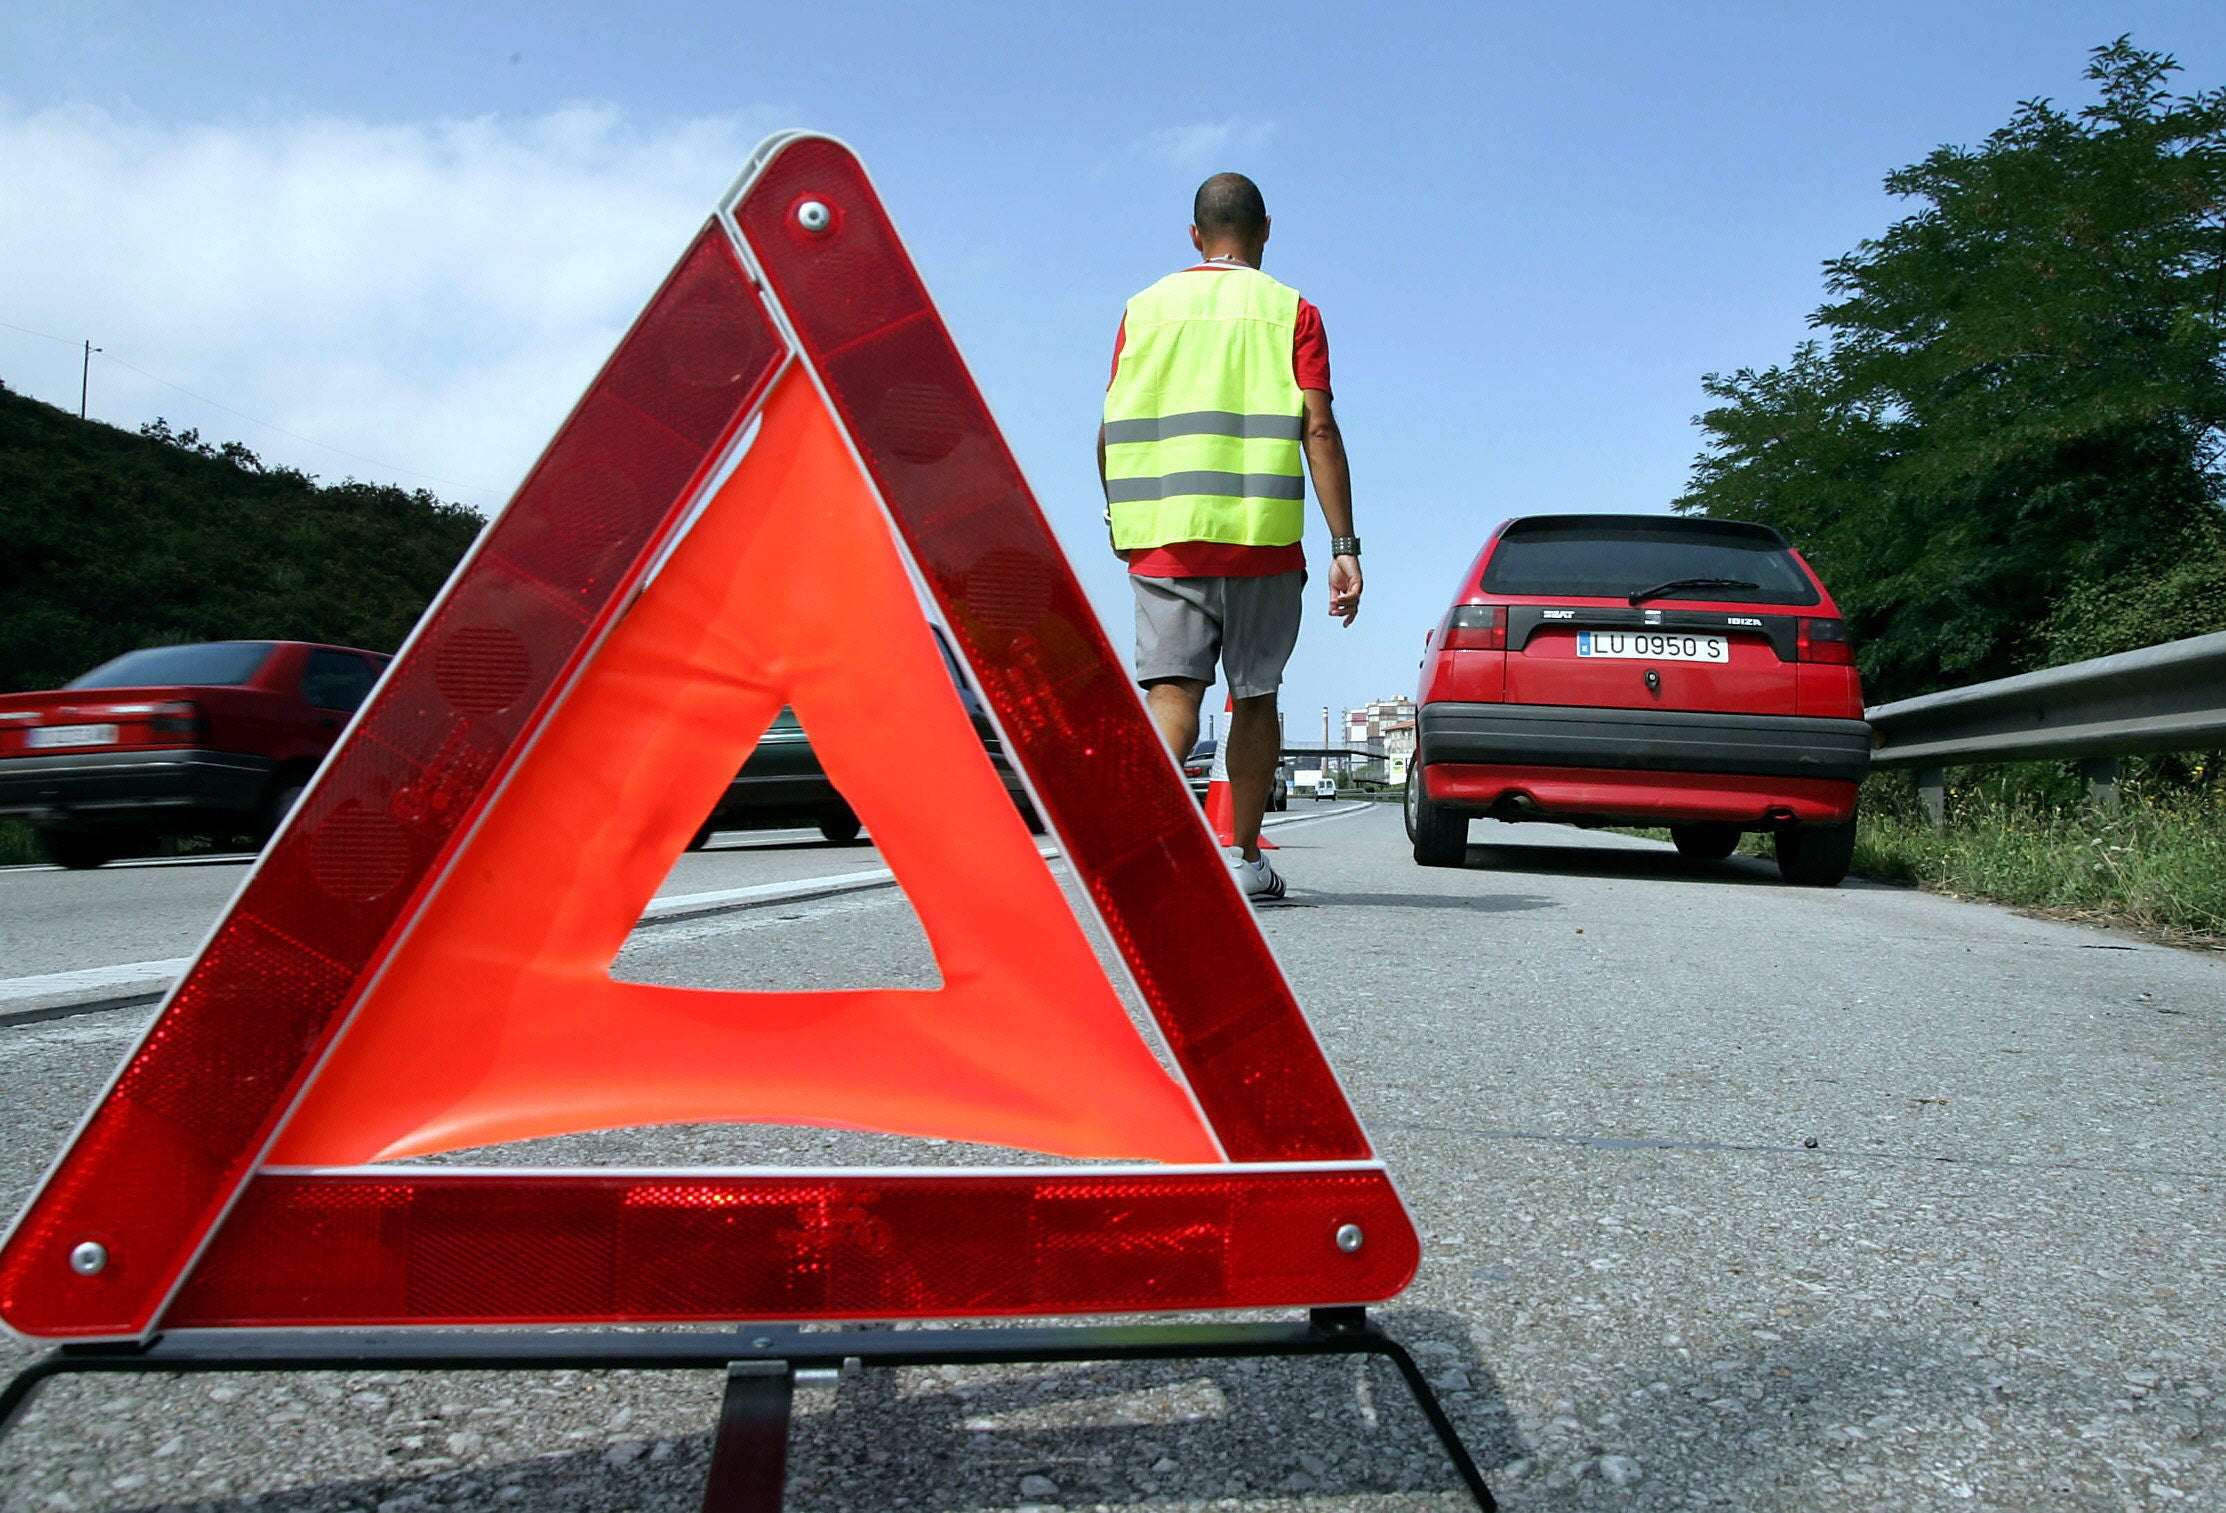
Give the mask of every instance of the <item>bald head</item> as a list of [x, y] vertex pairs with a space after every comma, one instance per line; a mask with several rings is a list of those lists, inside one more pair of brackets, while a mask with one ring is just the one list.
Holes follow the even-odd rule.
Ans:
[[1265, 241], [1269, 222], [1261, 192], [1253, 181], [1240, 173], [1226, 172], [1211, 176], [1200, 185], [1194, 198], [1193, 225], [1202, 243], [1227, 242], [1250, 246]]

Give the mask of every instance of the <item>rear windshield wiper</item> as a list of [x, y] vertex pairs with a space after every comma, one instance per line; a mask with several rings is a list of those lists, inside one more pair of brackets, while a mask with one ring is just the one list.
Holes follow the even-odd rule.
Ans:
[[1751, 590], [1758, 588], [1756, 583], [1745, 580], [1710, 577], [1685, 577], [1670, 580], [1630, 595], [1628, 601], [1634, 608], [1644, 601], [1662, 596], [1673, 591], [1697, 589]]

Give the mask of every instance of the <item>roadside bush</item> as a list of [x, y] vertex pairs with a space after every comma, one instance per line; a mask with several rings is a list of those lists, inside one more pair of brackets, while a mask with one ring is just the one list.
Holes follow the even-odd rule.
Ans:
[[2077, 771], [2071, 764], [2034, 763], [1950, 772], [1948, 829], [1935, 832], [1922, 812], [1911, 775], [1901, 771], [1874, 774], [1867, 784], [1854, 868], [1859, 875], [2031, 907], [2072, 910], [2151, 929], [2226, 937], [2226, 784], [2217, 755], [2137, 759], [2126, 764], [2118, 810], [2109, 812], [2086, 805]]
[[18, 865], [44, 860], [37, 849], [29, 823], [19, 819], [0, 818], [0, 865]]
[[2068, 591], [2042, 628], [2043, 665], [2051, 666], [2145, 647], [2226, 629], [2226, 526], [2215, 522], [2191, 534], [2186, 546], [2153, 571], [2143, 571]]

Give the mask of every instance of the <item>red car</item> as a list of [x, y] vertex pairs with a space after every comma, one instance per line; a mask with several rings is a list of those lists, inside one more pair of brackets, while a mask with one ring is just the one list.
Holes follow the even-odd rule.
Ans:
[[268, 835], [284, 816], [390, 659], [372, 651], [280, 641], [235, 641], [148, 648], [111, 660], [56, 691], [0, 695], [0, 814], [29, 817], [46, 857], [64, 867], [87, 868], [150, 851], [160, 837]]
[[1760, 525], [1673, 516], [1564, 515], [1520, 517], [1501, 525], [1463, 578], [1453, 606], [1427, 641], [1420, 688], [1417, 750], [1406, 780], [1407, 829], [1419, 864], [1462, 866], [1470, 819], [1554, 820], [1583, 825], [1667, 826], [1682, 855], [1712, 859], [1729, 856], [1743, 831], [1772, 832], [1781, 876], [1791, 882], [1832, 887], [1844, 877], [1853, 854], [1857, 788], [1868, 769], [1871, 741], [1847, 628], [1814, 571], [1777, 531]]

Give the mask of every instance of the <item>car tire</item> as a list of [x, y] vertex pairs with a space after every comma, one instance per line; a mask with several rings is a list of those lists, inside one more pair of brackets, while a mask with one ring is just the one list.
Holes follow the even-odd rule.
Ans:
[[1697, 822], [1669, 826], [1671, 839], [1679, 854], [1687, 859], [1712, 861], [1726, 859], [1736, 850], [1742, 832], [1738, 826], [1721, 822]]
[[40, 828], [34, 831], [38, 848], [50, 863], [71, 870], [87, 870], [96, 868], [134, 853], [134, 837], [124, 834]]
[[1856, 837], [1855, 821], [1838, 824], [1782, 827], [1775, 833], [1775, 852], [1782, 880], [1793, 885], [1818, 887], [1837, 887], [1851, 867]]
[[857, 816], [846, 807], [838, 811], [825, 812], [820, 818], [818, 827], [824, 839], [833, 844], [846, 845], [854, 843], [861, 833], [861, 823]]
[[1469, 815], [1443, 808], [1430, 800], [1422, 781], [1422, 770], [1417, 766], [1408, 772], [1403, 808], [1406, 826], [1416, 864], [1429, 867], [1462, 867], [1466, 861], [1469, 823]]
[[688, 852], [698, 852], [705, 848], [714, 833], [714, 823], [707, 819], [702, 826], [691, 836], [685, 848]]
[[259, 823], [260, 827], [253, 838], [257, 840], [256, 849], [260, 850], [270, 842], [300, 799], [307, 785], [299, 778], [289, 777], [280, 780], [266, 798]]

